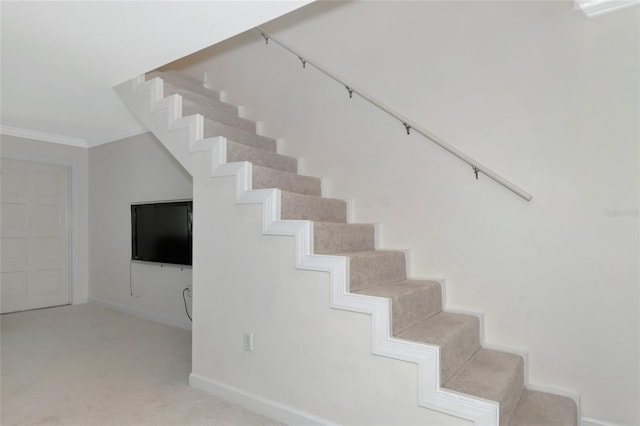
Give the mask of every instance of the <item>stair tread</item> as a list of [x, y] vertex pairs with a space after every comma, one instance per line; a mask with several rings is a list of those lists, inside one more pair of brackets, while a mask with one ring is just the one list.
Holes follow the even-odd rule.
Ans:
[[215, 99], [219, 102], [220, 93], [210, 88], [205, 87], [203, 82], [177, 72], [169, 70], [167, 71], [154, 71], [146, 73], [146, 79], [158, 78], [162, 79], [165, 84], [171, 86], [171, 90], [172, 94], [176, 89], [187, 91], [192, 94]]
[[255, 133], [256, 131], [256, 123], [248, 119], [239, 116], [237, 112], [231, 111], [225, 108], [220, 108], [203, 101], [199, 101], [195, 99], [188, 99], [183, 97], [182, 106], [184, 116], [199, 114], [203, 115], [203, 117], [212, 119], [234, 127]]
[[203, 88], [204, 91], [195, 90], [175, 83], [167, 79], [166, 76], [160, 75], [162, 76], [158, 76], [163, 82], [163, 89], [165, 97], [175, 94], [182, 95], [183, 99], [223, 110], [237, 115], [238, 111], [237, 106], [221, 101], [217, 92], [207, 90]]
[[354, 291], [354, 293], [365, 294], [373, 296], [386, 297], [391, 298], [413, 294], [417, 289], [425, 287], [440, 286], [439, 282], [427, 280], [404, 280], [395, 282], [382, 284], [377, 286], [360, 290]]
[[435, 281], [423, 280], [404, 280], [395, 282], [382, 284], [377, 286], [355, 291], [355, 293], [379, 297], [383, 297], [391, 299], [392, 316], [392, 334], [397, 336], [410, 327], [442, 311], [442, 296], [440, 283]]
[[289, 172], [256, 165], [252, 165], [252, 171], [253, 189], [276, 188], [283, 190], [302, 194], [320, 196], [321, 194], [321, 188], [320, 179], [315, 177], [307, 176]]
[[525, 390], [519, 402], [510, 424], [512, 426], [578, 426], [577, 404], [570, 398], [537, 391]]
[[276, 151], [276, 141], [275, 139], [264, 136], [236, 127], [224, 123], [210, 118], [204, 117], [204, 133], [205, 137], [223, 136], [235, 142], [240, 143], [257, 148], [274, 152]]
[[445, 312], [440, 312], [408, 328], [398, 335], [399, 338], [440, 346], [441, 370], [442, 375], [441, 382], [446, 384], [458, 371], [480, 348], [479, 327], [479, 319], [475, 316]]
[[337, 199], [320, 197], [312, 195], [301, 194], [283, 190], [281, 193], [281, 219], [290, 220], [310, 220], [318, 222], [323, 222], [346, 223], [346, 201]]
[[[303, 199], [313, 199], [330, 200], [339, 201], [346, 204], [346, 201], [340, 199], [327, 197], [314, 196], [301, 194], [293, 193], [289, 194], [294, 195]], [[288, 192], [283, 190], [282, 192], [284, 193]], [[317, 222], [321, 222], [323, 221], [319, 221]]]
[[202, 91], [203, 94], [210, 94], [219, 96], [219, 92], [204, 86], [204, 81], [199, 80], [183, 73], [173, 70], [166, 70], [162, 71], [157, 70], [146, 73], [147, 78], [159, 77], [177, 86], [188, 88], [193, 91]]
[[[369, 227], [373, 228], [375, 224], [365, 223], [343, 223], [339, 224], [327, 222], [317, 221], [313, 223], [320, 224], [325, 224], [334, 226], [347, 227], [365, 227], [369, 228]], [[345, 252], [344, 254], [346, 255], [351, 254], [357, 252]], [[375, 250], [363, 250], [360, 252], [364, 252], [373, 251]]]
[[204, 92], [208, 92], [219, 93], [212, 89], [205, 86], [203, 81], [190, 76], [184, 73], [180, 72], [176, 70], [166, 70], [162, 72], [162, 75], [167, 76], [173, 81], [187, 85], [194, 88], [194, 90], [201, 90]]
[[371, 250], [356, 252], [352, 252], [344, 253], [345, 256], [353, 257], [368, 258], [375, 258], [385, 256], [391, 254], [396, 255], [400, 255], [404, 256], [404, 252], [397, 250], [385, 250], [383, 249], [379, 250]]
[[274, 169], [296, 174], [297, 170], [297, 159], [279, 154], [272, 151], [262, 149], [258, 147], [251, 146], [227, 139], [227, 162], [248, 161], [257, 166]]
[[255, 133], [256, 127], [255, 123], [239, 116], [237, 106], [221, 101], [219, 93], [213, 90], [204, 87], [201, 82], [176, 72], [166, 71], [162, 72], [158, 71], [154, 71], [146, 74], [147, 80], [153, 78], [159, 78], [163, 80], [164, 92], [165, 97], [175, 94], [180, 94], [182, 98], [183, 117], [195, 114], [200, 114], [207, 118], [211, 118], [223, 123]]
[[513, 354], [484, 348], [480, 348], [476, 353], [444, 386], [448, 389], [472, 395], [500, 403], [500, 425], [508, 425], [517, 404], [524, 388], [523, 371], [523, 361], [521, 356]]

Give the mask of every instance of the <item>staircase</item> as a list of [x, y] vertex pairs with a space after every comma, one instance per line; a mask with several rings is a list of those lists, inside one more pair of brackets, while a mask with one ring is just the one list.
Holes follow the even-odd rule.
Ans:
[[116, 90], [127, 106], [163, 143], [185, 168], [193, 174], [194, 163], [192, 152], [211, 151], [211, 176], [236, 176], [236, 202], [264, 204], [264, 233], [280, 235], [296, 235], [296, 264], [297, 268], [330, 271], [332, 284], [331, 307], [371, 314], [373, 333], [372, 353], [419, 364], [418, 405], [470, 420], [477, 424], [522, 426], [527, 425], [578, 425], [578, 410], [574, 399], [525, 388], [525, 360], [519, 355], [482, 347], [479, 318], [475, 316], [448, 312], [443, 307], [441, 283], [408, 279], [404, 252], [375, 249], [375, 225], [347, 223], [347, 204], [341, 200], [321, 197], [320, 179], [297, 174], [297, 159], [277, 154], [275, 140], [256, 134], [256, 124], [238, 116], [237, 108], [219, 100], [219, 94], [203, 87], [201, 83], [174, 72], [154, 72], [118, 86]]

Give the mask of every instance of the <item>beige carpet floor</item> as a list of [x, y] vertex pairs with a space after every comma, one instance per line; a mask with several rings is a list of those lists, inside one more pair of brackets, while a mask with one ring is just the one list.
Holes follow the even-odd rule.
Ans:
[[1, 315], [1, 422], [2, 426], [48, 425], [275, 425], [279, 423], [189, 387], [188, 376], [191, 370], [191, 333], [186, 331], [87, 304], [54, 308]]

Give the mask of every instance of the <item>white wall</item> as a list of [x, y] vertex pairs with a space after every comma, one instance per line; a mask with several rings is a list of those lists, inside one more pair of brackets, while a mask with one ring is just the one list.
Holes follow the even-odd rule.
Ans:
[[150, 133], [146, 133], [89, 149], [89, 179], [90, 201], [89, 205], [90, 247], [90, 275], [89, 300], [118, 310], [179, 327], [190, 328], [190, 323], [186, 315], [181, 291], [191, 283], [191, 268], [145, 262], [131, 262], [131, 226], [130, 207], [132, 203], [175, 200], [192, 198], [192, 178]]
[[381, 243], [384, 248], [411, 248], [411, 273], [417, 277], [445, 277], [448, 281], [448, 306], [486, 312], [486, 342], [529, 351], [530, 383], [582, 394], [582, 416], [627, 424], [639, 424], [639, 246], [638, 59], [638, 6], [587, 21], [569, 2], [383, 2], [315, 3], [267, 26], [285, 42], [385, 102], [533, 194], [533, 202], [527, 203], [482, 176], [476, 181], [469, 167], [413, 133], [407, 137], [402, 126], [357, 98], [349, 100], [346, 90], [309, 68], [303, 70], [298, 59], [254, 34], [241, 36], [184, 61], [182, 66], [196, 77], [207, 71], [213, 87], [227, 91], [230, 102], [244, 105], [247, 117], [265, 121], [264, 134], [282, 138], [282, 153], [303, 157], [301, 172], [327, 178], [324, 195], [355, 200], [354, 219], [359, 222], [382, 222]]
[[88, 263], [89, 259], [88, 252], [89, 245], [88, 220], [88, 153], [86, 149], [9, 136], [2, 134], [0, 138], [0, 153], [1, 157], [62, 165], [70, 168], [71, 193], [71, 268], [72, 304], [87, 303], [88, 293], [89, 270]]
[[[418, 377], [416, 364], [371, 355], [371, 319], [369, 315], [330, 309], [329, 273], [294, 269], [294, 239], [286, 236], [262, 236], [262, 205], [235, 205], [235, 183], [233, 178], [210, 178], [206, 168], [196, 166], [194, 176], [194, 220], [198, 230], [194, 237], [194, 316], [192, 374], [189, 381], [192, 385], [289, 424], [310, 424], [451, 425], [469, 425], [467, 421], [417, 406]], [[253, 352], [243, 350], [243, 336], [245, 332], [253, 333]], [[198, 153], [200, 166], [208, 166], [209, 152]]]

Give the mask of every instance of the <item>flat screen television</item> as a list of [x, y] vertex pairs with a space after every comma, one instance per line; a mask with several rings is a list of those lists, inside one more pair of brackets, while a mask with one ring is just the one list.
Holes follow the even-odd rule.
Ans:
[[132, 242], [132, 260], [185, 265], [192, 265], [192, 201], [179, 201], [177, 202], [161, 202], [146, 204], [131, 204]]

